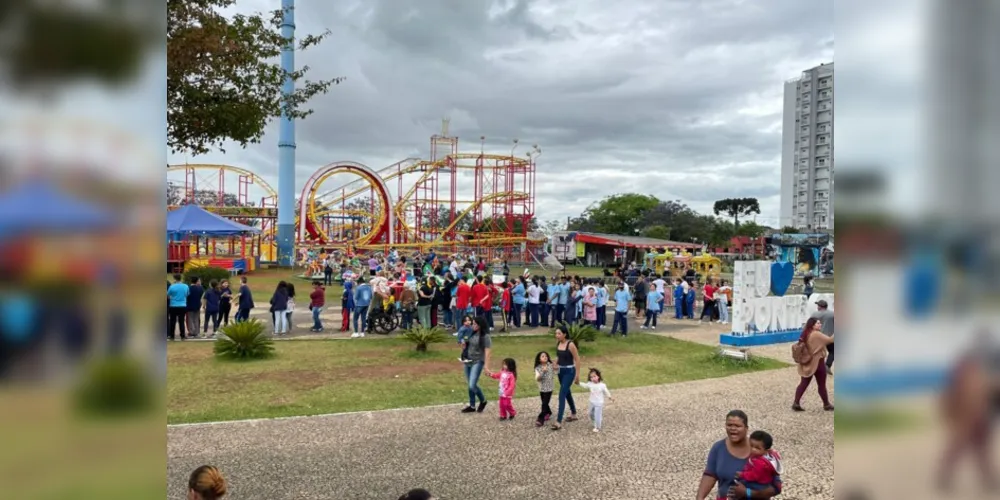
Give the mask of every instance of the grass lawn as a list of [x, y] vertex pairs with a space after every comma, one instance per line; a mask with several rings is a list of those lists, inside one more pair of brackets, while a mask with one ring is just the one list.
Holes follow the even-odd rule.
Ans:
[[[429, 353], [416, 353], [410, 343], [399, 339], [367, 339], [362, 341], [328, 340], [281, 341], [276, 343], [277, 356], [271, 359], [247, 362], [221, 361], [214, 359], [210, 342], [170, 343], [168, 351], [168, 424], [375, 410], [454, 403], [459, 404], [467, 398], [457, 346], [451, 343], [431, 345]], [[657, 336], [639, 334], [627, 339], [600, 338], [595, 343], [583, 343], [582, 366], [601, 368], [611, 390], [725, 376], [747, 372], [779, 368], [787, 365], [774, 360], [759, 358], [752, 364], [744, 365], [717, 359], [713, 347]], [[540, 349], [554, 354], [555, 342], [549, 335], [528, 337], [495, 337], [492, 369], [499, 370], [501, 358], [511, 357], [517, 361], [519, 373], [517, 396], [526, 398], [538, 392], [532, 374], [534, 356]], [[479, 383], [491, 401], [496, 401], [497, 383], [485, 377]]]

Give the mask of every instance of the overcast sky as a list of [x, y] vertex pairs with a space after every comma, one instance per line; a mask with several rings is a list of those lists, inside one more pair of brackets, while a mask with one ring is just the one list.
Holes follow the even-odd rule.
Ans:
[[[461, 138], [460, 151], [478, 152], [480, 136], [487, 136], [486, 149], [508, 155], [513, 137], [543, 149], [538, 166], [536, 215], [542, 220], [578, 215], [589, 203], [614, 193], [637, 192], [683, 201], [706, 213], [717, 198], [758, 197], [763, 212], [758, 222], [777, 226], [779, 206], [782, 84], [810, 67], [833, 60], [833, 2], [714, 0], [559, 0], [366, 0], [362, 1], [300, 2], [296, 13], [299, 34], [333, 31], [322, 45], [297, 55], [297, 64], [311, 66], [313, 78], [347, 76], [347, 81], [310, 103], [317, 112], [297, 125], [297, 192], [315, 169], [337, 160], [355, 160], [377, 169], [411, 156], [428, 157], [428, 137], [440, 130], [442, 117], [451, 118], [451, 133]], [[277, 187], [277, 123], [273, 123], [261, 144], [198, 157], [170, 155], [170, 163], [199, 162], [225, 163], [251, 169]], [[276, 1], [240, 0], [238, 8], [245, 11], [274, 8]]]

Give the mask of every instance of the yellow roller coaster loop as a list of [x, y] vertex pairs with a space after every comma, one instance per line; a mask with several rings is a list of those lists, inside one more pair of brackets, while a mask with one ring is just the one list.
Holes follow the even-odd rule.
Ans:
[[[366, 217], [371, 217], [371, 224], [365, 224], [367, 231], [360, 231], [360, 235], [344, 242], [354, 246], [366, 246], [371, 244], [372, 239], [376, 237], [376, 228], [380, 227], [386, 223], [388, 215], [387, 207], [381, 202], [375, 204], [375, 209], [374, 213], [358, 210], [325, 208], [317, 211], [316, 196], [322, 183], [332, 176], [347, 171], [355, 174], [368, 183], [367, 187], [357, 189], [348, 194], [341, 195], [338, 199], [341, 203], [354, 196], [373, 188], [374, 179], [368, 179], [366, 174], [353, 171], [346, 164], [341, 168], [331, 168], [313, 182], [308, 199], [309, 210], [307, 216], [317, 232], [324, 241], [333, 241], [319, 220], [321, 216], [335, 214], [342, 217], [350, 215]], [[348, 225], [342, 222], [333, 228], [344, 230]], [[337, 198], [333, 202], [322, 203], [328, 207], [336, 203]]]

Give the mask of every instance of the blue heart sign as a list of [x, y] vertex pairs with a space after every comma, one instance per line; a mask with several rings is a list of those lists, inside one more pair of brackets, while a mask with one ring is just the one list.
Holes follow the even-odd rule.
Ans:
[[794, 265], [790, 262], [773, 262], [771, 268], [771, 281], [770, 288], [772, 295], [780, 297], [785, 295], [791, 284], [793, 279], [795, 270]]

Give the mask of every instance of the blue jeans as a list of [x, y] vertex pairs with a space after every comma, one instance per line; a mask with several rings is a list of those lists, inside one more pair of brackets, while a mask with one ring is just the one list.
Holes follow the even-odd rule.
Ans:
[[553, 320], [552, 325], [556, 324], [564, 319], [564, 316], [566, 308], [566, 304], [556, 304], [554, 309]]
[[597, 316], [597, 324], [600, 328], [606, 325], [606, 306], [598, 306], [596, 310]]
[[367, 317], [369, 306], [360, 306], [355, 308], [353, 319], [353, 325], [355, 333], [367, 332]]
[[409, 310], [403, 310], [402, 313], [401, 325], [401, 329], [405, 330], [409, 330], [411, 328], [413, 320], [413, 312]]
[[540, 314], [541, 326], [549, 326], [549, 318], [551, 310], [551, 305], [547, 303], [541, 303], [540, 306]]
[[[659, 312], [647, 309], [646, 314], [646, 319], [644, 325], [646, 327], [651, 327], [649, 326], [655, 327], [658, 313]], [[650, 321], [652, 321], [652, 325], [650, 325]]]
[[675, 298], [675, 319], [682, 319], [684, 312], [684, 305], [683, 298], [679, 299]]
[[452, 325], [454, 324], [453, 319], [453, 314], [451, 309], [446, 307], [445, 309], [444, 307], [444, 324], [447, 325]]
[[628, 327], [627, 326], [627, 317], [626, 313], [615, 311], [614, 322], [613, 327], [612, 325], [611, 336], [618, 332], [620, 327], [621, 334], [624, 336], [627, 336]]
[[322, 330], [323, 326], [320, 318], [320, 314], [323, 308], [321, 307], [313, 307], [312, 310], [312, 315], [314, 323], [313, 329], [318, 330]]
[[528, 310], [528, 314], [529, 318], [528, 325], [533, 328], [539, 326], [539, 304], [533, 303], [527, 303]]
[[512, 304], [511, 319], [515, 327], [521, 327], [521, 317], [523, 305], [514, 303]]
[[558, 405], [557, 422], [562, 423], [567, 402], [572, 415], [576, 415], [576, 409], [575, 402], [571, 394], [571, 390], [576, 374], [576, 367], [563, 367], [559, 366], [558, 377], [560, 385], [558, 400]]
[[468, 386], [469, 402], [469, 406], [475, 406], [477, 397], [482, 404], [486, 402], [485, 396], [478, 384], [479, 379], [482, 373], [484, 366], [483, 361], [472, 363], [467, 363], [464, 367], [464, 371]]

